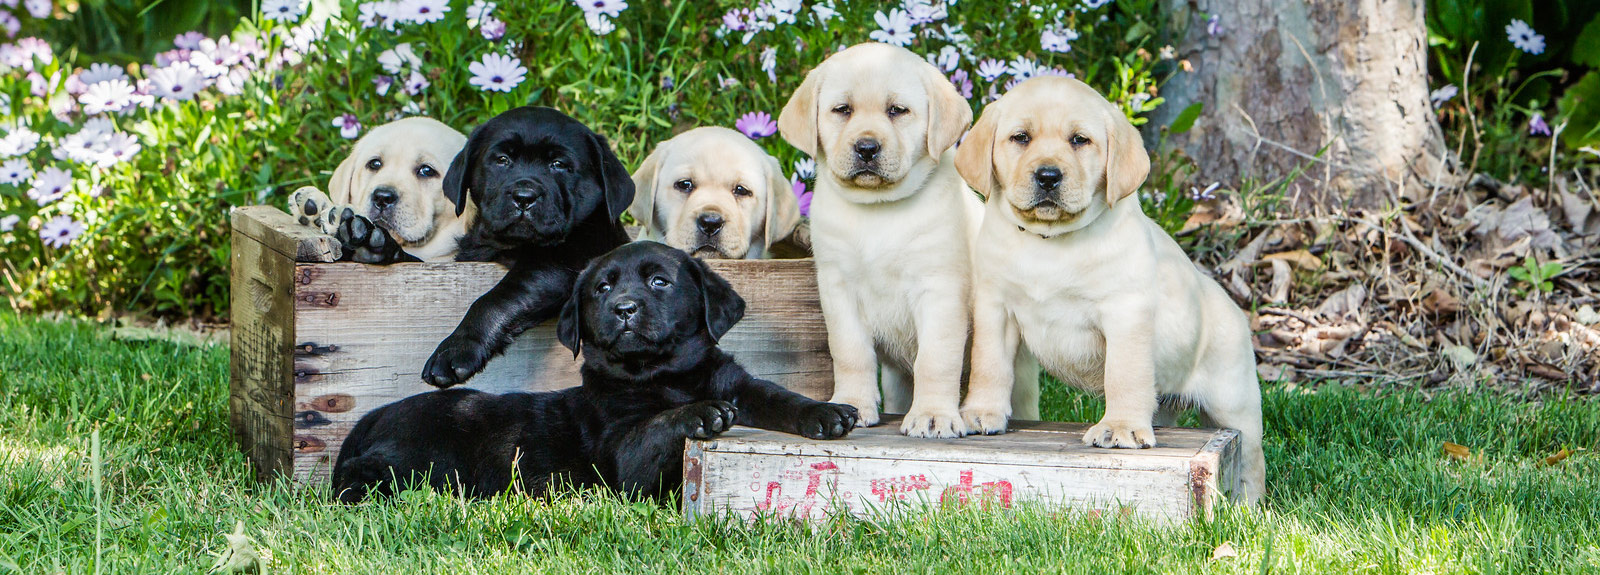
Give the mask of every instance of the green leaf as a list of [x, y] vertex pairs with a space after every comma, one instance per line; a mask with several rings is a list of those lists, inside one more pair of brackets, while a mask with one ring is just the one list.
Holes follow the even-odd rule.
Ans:
[[1508, 270], [1508, 274], [1515, 279], [1526, 282], [1529, 281], [1530, 276], [1527, 270], [1521, 267], [1514, 267], [1509, 269]]
[[1573, 47], [1571, 53], [1571, 58], [1574, 63], [1586, 65], [1592, 68], [1600, 68], [1600, 15], [1596, 15], [1582, 30], [1574, 40]]
[[1548, 263], [1542, 266], [1540, 270], [1541, 271], [1540, 275], [1544, 278], [1550, 278], [1560, 274], [1563, 270], [1563, 266], [1559, 263], [1551, 262], [1553, 263]]
[[1154, 33], [1154, 28], [1142, 21], [1137, 22], [1129, 28], [1125, 35], [1124, 41], [1127, 43], [1135, 43], [1139, 40]]
[[1185, 108], [1173, 121], [1169, 127], [1170, 133], [1179, 134], [1185, 133], [1190, 130], [1200, 114], [1203, 108], [1203, 103], [1197, 101]]

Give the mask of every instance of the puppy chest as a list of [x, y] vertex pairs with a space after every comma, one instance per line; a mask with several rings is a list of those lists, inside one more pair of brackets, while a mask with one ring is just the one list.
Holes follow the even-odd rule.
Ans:
[[897, 418], [889, 417], [882, 426], [856, 429], [844, 438], [828, 441], [809, 440], [792, 435], [739, 427], [711, 440], [690, 440], [685, 456], [682, 502], [686, 516], [726, 515], [749, 519], [773, 516], [821, 521], [838, 512], [867, 516], [937, 507], [976, 506], [993, 510], [1021, 506], [1123, 513], [1167, 522], [1205, 515], [1232, 490], [1239, 475], [1236, 431], [1162, 428], [1160, 447], [1141, 450], [1112, 450], [1083, 446], [1081, 439], [1089, 424], [1013, 421], [1006, 434], [948, 439], [909, 438], [900, 434]]
[[1047, 371], [1058, 376], [1071, 379], [1079, 386], [1098, 387], [1103, 369], [1105, 338], [1099, 323], [1099, 312], [1085, 301], [1069, 297], [1058, 297], [1054, 299], [1033, 299], [1020, 294], [1011, 310], [1023, 340]]

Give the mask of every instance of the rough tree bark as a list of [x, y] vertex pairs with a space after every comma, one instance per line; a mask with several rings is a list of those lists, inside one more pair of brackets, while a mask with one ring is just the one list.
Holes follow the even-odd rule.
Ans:
[[[1177, 74], [1161, 91], [1168, 102], [1156, 115], [1154, 125], [1163, 126], [1194, 101], [1203, 102], [1204, 109], [1193, 129], [1170, 140], [1198, 162], [1201, 178], [1239, 185], [1246, 177], [1266, 182], [1288, 175], [1299, 165], [1308, 168], [1299, 185], [1298, 208], [1381, 207], [1404, 188], [1407, 196], [1421, 197], [1423, 184], [1450, 181], [1451, 158], [1429, 101], [1424, 0], [1165, 0], [1174, 30], [1185, 30], [1178, 43], [1179, 57], [1189, 59], [1194, 72]], [[1207, 17], [1215, 13], [1223, 32], [1213, 36]]]

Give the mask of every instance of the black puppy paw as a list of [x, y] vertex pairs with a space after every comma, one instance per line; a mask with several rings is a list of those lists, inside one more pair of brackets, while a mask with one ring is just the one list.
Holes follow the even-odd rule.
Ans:
[[466, 381], [483, 369], [491, 357], [489, 346], [483, 342], [453, 334], [440, 343], [423, 367], [422, 378], [431, 385], [441, 388], [446, 388]]
[[797, 434], [813, 439], [835, 439], [845, 436], [855, 427], [859, 420], [859, 414], [856, 408], [847, 404], [822, 403], [802, 409], [797, 419]]
[[677, 408], [672, 415], [672, 423], [687, 437], [698, 439], [708, 439], [728, 430], [733, 424], [737, 415], [737, 409], [730, 402], [713, 400], [700, 402]]
[[339, 223], [334, 235], [343, 245], [342, 260], [371, 264], [385, 264], [397, 262], [413, 262], [421, 260], [401, 250], [400, 245], [387, 231], [347, 207], [339, 215]]

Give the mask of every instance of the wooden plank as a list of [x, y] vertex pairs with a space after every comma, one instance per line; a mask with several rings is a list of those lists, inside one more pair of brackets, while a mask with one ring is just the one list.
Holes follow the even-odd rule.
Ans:
[[243, 234], [254, 239], [269, 249], [287, 257], [292, 261], [307, 262], [335, 262], [341, 255], [343, 249], [337, 240], [313, 227], [300, 225], [292, 215], [277, 207], [266, 205], [236, 207], [231, 214], [231, 223], [235, 234]]
[[909, 438], [900, 435], [892, 418], [883, 425], [857, 431], [844, 440], [815, 441], [781, 433], [739, 428], [711, 440], [690, 441], [685, 454], [684, 513], [689, 516], [729, 514], [745, 518], [772, 516], [818, 519], [843, 510], [860, 516], [935, 505], [974, 504], [1005, 507], [1025, 503], [1132, 514], [1170, 521], [1208, 513], [1221, 496], [1214, 486], [1236, 480], [1237, 436], [1236, 431], [1160, 428], [1156, 434], [1165, 447], [1145, 450], [1108, 450], [1083, 446], [1080, 439], [1088, 424], [1029, 424], [1001, 436], [979, 436], [946, 440]]
[[291, 467], [291, 447], [294, 396], [291, 351], [295, 319], [291, 289], [294, 261], [236, 229], [232, 236], [231, 270], [232, 294], [231, 305], [230, 418], [236, 441], [252, 463], [260, 479], [266, 480], [277, 474], [288, 474]]
[[[453, 330], [474, 299], [489, 289], [506, 271], [498, 263], [411, 263], [377, 266], [349, 263], [297, 265], [293, 279], [296, 316], [294, 341], [295, 421], [295, 478], [315, 483], [327, 478], [343, 440], [360, 416], [377, 407], [432, 388], [420, 380], [421, 367], [439, 342]], [[747, 316], [722, 339], [721, 346], [737, 357], [752, 373], [818, 399], [831, 395], [832, 369], [810, 260], [785, 261], [715, 261], [711, 263], [747, 300]], [[557, 389], [579, 384], [578, 361], [555, 339], [553, 321], [522, 334], [511, 348], [468, 383], [470, 387], [492, 392]]]

